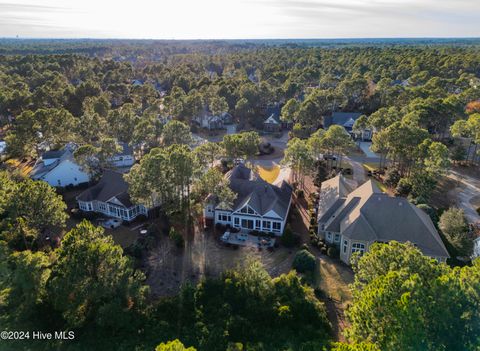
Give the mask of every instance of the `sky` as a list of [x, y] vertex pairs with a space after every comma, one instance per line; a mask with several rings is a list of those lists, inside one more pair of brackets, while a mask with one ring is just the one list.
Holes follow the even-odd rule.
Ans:
[[480, 0], [168, 0], [0, 0], [0, 37], [43, 38], [125, 38], [148, 39], [251, 39], [274, 38], [336, 38], [439, 37], [480, 37]]

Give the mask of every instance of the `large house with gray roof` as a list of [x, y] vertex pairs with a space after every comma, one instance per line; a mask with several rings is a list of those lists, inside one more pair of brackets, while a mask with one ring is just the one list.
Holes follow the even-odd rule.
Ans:
[[410, 242], [420, 249], [424, 254], [443, 262], [450, 257], [433, 223], [427, 214], [404, 198], [398, 197], [392, 197], [380, 191], [374, 183], [370, 180], [355, 189], [343, 176], [339, 175], [322, 183], [321, 188], [317, 213], [318, 217], [318, 235], [328, 243], [336, 245], [340, 251], [340, 259], [349, 265], [352, 254], [356, 252], [365, 253], [374, 242], [387, 243], [391, 241]]
[[284, 181], [277, 184], [271, 184], [262, 179], [259, 175], [247, 167], [243, 164], [239, 164], [229, 171], [225, 176], [229, 183], [230, 188], [237, 196], [232, 206], [228, 208], [222, 207], [214, 193], [208, 196], [206, 206], [204, 210], [204, 215], [206, 223], [228, 225], [244, 232], [255, 231], [267, 232], [272, 233], [278, 236], [282, 235], [285, 228], [286, 221], [291, 204], [292, 193], [292, 189], [290, 185]]
[[148, 216], [148, 210], [145, 206], [133, 203], [128, 193], [128, 184], [124, 179], [121, 173], [111, 170], [105, 170], [101, 179], [97, 184], [89, 188], [76, 197], [80, 210], [87, 212], [93, 212], [102, 214], [111, 217], [120, 219], [129, 222], [141, 215]]

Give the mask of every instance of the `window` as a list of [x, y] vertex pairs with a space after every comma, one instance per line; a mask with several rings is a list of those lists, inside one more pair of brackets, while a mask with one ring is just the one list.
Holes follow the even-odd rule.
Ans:
[[248, 206], [243, 207], [240, 211], [242, 213], [251, 214], [255, 214], [255, 212]]
[[238, 217], [234, 217], [234, 226], [239, 227], [239, 218]]
[[259, 220], [255, 220], [255, 228], [256, 230], [260, 230], [261, 226], [261, 221]]
[[348, 245], [348, 241], [346, 240], [344, 240], [343, 247], [343, 253], [346, 253]]
[[263, 221], [263, 230], [270, 230], [271, 228], [271, 222], [269, 221]]
[[328, 232], [327, 235], [327, 239], [331, 241], [332, 240], [332, 236], [331, 232]]
[[281, 229], [281, 223], [277, 222], [273, 222], [273, 229], [274, 231], [278, 231], [278, 233]]
[[340, 234], [335, 234], [334, 242], [335, 241], [336, 242], [340, 242]]
[[365, 245], [361, 243], [353, 243], [352, 246], [352, 253], [359, 252], [362, 254], [365, 252]]
[[218, 220], [221, 221], [226, 221], [230, 222], [231, 220], [231, 216], [227, 214], [223, 213], [219, 213], [218, 216]]
[[242, 219], [241, 224], [242, 228], [249, 229], [253, 229], [253, 220]]

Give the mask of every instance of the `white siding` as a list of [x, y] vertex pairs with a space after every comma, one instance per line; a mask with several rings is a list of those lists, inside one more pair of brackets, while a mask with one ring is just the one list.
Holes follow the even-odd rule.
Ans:
[[55, 187], [63, 187], [73, 185], [73, 186], [88, 182], [90, 179], [89, 175], [85, 172], [81, 170], [80, 166], [70, 160], [66, 160], [61, 162], [57, 167], [53, 168], [50, 172], [46, 174], [40, 179]]

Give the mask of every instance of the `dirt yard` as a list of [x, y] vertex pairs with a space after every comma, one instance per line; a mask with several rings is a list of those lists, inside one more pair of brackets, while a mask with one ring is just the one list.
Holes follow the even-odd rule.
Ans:
[[162, 236], [158, 247], [151, 251], [146, 260], [146, 267], [147, 281], [154, 296], [167, 296], [176, 294], [182, 285], [188, 282], [197, 283], [202, 277], [216, 276], [226, 270], [234, 268], [251, 257], [261, 261], [271, 276], [278, 276], [290, 270], [295, 250], [289, 250], [285, 248], [277, 248], [272, 251], [264, 250], [260, 251], [256, 248], [242, 247], [236, 248], [228, 247], [221, 243], [219, 239], [220, 234], [216, 234], [211, 231], [196, 230], [194, 235], [186, 239], [186, 245], [184, 249], [179, 249], [173, 246], [172, 242], [167, 236]]

